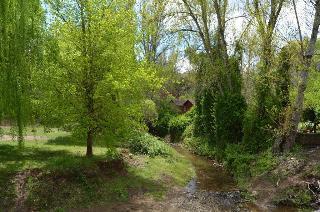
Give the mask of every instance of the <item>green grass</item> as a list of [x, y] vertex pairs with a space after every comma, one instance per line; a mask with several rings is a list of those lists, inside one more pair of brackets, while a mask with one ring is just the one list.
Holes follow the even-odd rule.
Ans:
[[62, 209], [75, 208], [83, 208], [90, 207], [94, 205], [103, 205], [126, 201], [135, 193], [141, 193], [146, 195], [150, 195], [157, 199], [162, 198], [168, 189], [173, 186], [183, 186], [193, 177], [195, 173], [190, 162], [169, 146], [171, 152], [170, 156], [164, 157], [157, 156], [152, 158], [144, 155], [132, 155], [133, 159], [139, 161], [143, 166], [127, 166], [125, 174], [112, 169], [101, 170], [98, 165], [102, 161], [109, 161], [116, 160], [120, 157], [116, 149], [109, 146], [104, 140], [99, 140], [94, 148], [94, 157], [90, 159], [85, 157], [85, 142], [76, 139], [72, 137], [67, 133], [62, 131], [55, 130], [49, 133], [45, 133], [37, 131], [37, 135], [44, 135], [50, 140], [25, 141], [23, 148], [19, 147], [17, 142], [10, 141], [6, 142], [0, 141], [0, 209], [12, 208], [15, 204], [16, 192], [16, 186], [14, 181], [16, 174], [28, 170], [33, 170], [27, 180], [26, 189], [29, 194], [26, 203], [29, 209], [34, 210]]
[[151, 158], [147, 156], [139, 156], [145, 159], [145, 166], [142, 168], [137, 168], [133, 170], [136, 174], [136, 175], [140, 176], [144, 178], [152, 179], [158, 181], [164, 180], [166, 184], [167, 183], [173, 185], [171, 184], [182, 186], [186, 184], [195, 174], [195, 171], [191, 163], [185, 158], [179, 154], [174, 150], [172, 150], [173, 154], [171, 157], [166, 158], [158, 156]]
[[[37, 127], [26, 127], [24, 130], [24, 135], [27, 136], [36, 136], [45, 137], [48, 139], [53, 139], [59, 136], [66, 136], [70, 135], [70, 133], [57, 128], [45, 129], [46, 128], [39, 126], [35, 126]], [[17, 129], [6, 126], [2, 126], [1, 129], [3, 130], [3, 134], [6, 135], [16, 135], [17, 133]]]

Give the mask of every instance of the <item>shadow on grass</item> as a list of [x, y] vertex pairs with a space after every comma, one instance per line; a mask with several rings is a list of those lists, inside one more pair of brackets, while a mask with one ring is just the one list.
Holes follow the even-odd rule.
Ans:
[[0, 144], [0, 209], [6, 208], [9, 209], [14, 207], [16, 195], [16, 189], [15, 180], [16, 174], [26, 169], [37, 171], [26, 178], [26, 188], [28, 195], [26, 202], [27, 208], [31, 210], [40, 210], [64, 208], [85, 208], [99, 204], [106, 205], [118, 202], [125, 202], [129, 200], [131, 196], [146, 193], [150, 193], [156, 196], [160, 196], [165, 192], [165, 188], [161, 183], [136, 175], [132, 172], [128, 171], [126, 166], [123, 166], [124, 172], [115, 165], [108, 165], [106, 158], [102, 156], [90, 158], [91, 159], [71, 154], [70, 152], [62, 150], [49, 150], [31, 147], [25, 147], [21, 149], [17, 146], [6, 144]]
[[111, 205], [130, 202], [132, 197], [142, 195], [148, 193], [156, 198], [161, 196], [165, 193], [166, 189], [161, 183], [135, 175], [132, 173], [128, 173], [124, 175], [115, 172], [112, 177], [106, 177], [104, 174], [94, 171], [95, 174], [90, 175], [79, 172], [73, 175], [56, 177], [57, 173], [53, 176], [48, 175], [40, 178], [33, 179], [33, 186], [30, 186], [28, 204], [29, 208], [37, 211], [40, 210], [77, 209], [94, 208], [98, 205], [102, 205], [104, 210], [110, 209]]
[[81, 139], [77, 139], [71, 136], [60, 136], [53, 139], [49, 139], [46, 144], [51, 145], [56, 145], [73, 146], [86, 146], [86, 142], [85, 141]]
[[35, 168], [40, 164], [45, 162], [52, 167], [56, 167], [58, 164], [55, 163], [54, 159], [66, 157], [70, 157], [69, 153], [65, 151], [51, 151], [43, 149], [25, 147], [20, 149], [17, 145], [1, 144], [0, 147], [0, 210], [6, 208], [10, 208], [14, 203], [16, 196], [16, 191], [15, 178], [17, 173], [22, 171], [30, 167], [30, 169]]
[[[53, 139], [49, 139], [46, 144], [50, 145], [54, 145], [73, 146], [80, 146], [84, 147], [86, 146], [86, 142], [85, 139], [82, 139], [76, 138], [73, 136], [60, 136]], [[116, 138], [110, 137], [105, 138], [101, 137], [102, 138], [96, 138], [94, 141], [94, 146], [99, 147], [115, 147], [120, 145], [120, 143]]]

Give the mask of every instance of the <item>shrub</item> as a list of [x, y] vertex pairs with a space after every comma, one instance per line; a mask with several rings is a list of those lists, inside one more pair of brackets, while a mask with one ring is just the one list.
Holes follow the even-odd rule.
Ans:
[[169, 130], [169, 121], [174, 117], [177, 115], [177, 111], [173, 108], [169, 100], [164, 100], [159, 102], [157, 110], [158, 114], [158, 118], [153, 127], [152, 130], [149, 129], [151, 133], [161, 137], [165, 137], [168, 134]]
[[312, 201], [312, 195], [310, 191], [305, 189], [305, 188], [296, 187], [290, 186], [292, 187], [289, 187], [284, 190], [274, 198], [274, 202], [277, 204], [290, 205], [301, 207], [308, 207]]
[[235, 176], [238, 180], [243, 178], [250, 177], [251, 175], [250, 171], [251, 163], [255, 157], [247, 152], [243, 151], [243, 149], [240, 145], [232, 144], [231, 144], [226, 147], [224, 159], [226, 164], [230, 170]]
[[246, 103], [244, 97], [240, 94], [225, 93], [227, 94], [218, 97], [215, 108], [216, 130], [216, 142], [219, 147], [223, 149], [226, 144], [239, 143], [242, 139], [243, 120], [246, 109]]
[[208, 138], [204, 137], [195, 137], [194, 134], [194, 124], [190, 124], [192, 125], [187, 126], [182, 136], [183, 142], [186, 147], [198, 155], [214, 158], [216, 154], [216, 149], [211, 143]]
[[202, 90], [204, 91], [198, 91], [196, 98], [196, 106], [194, 110], [195, 112], [194, 120], [195, 126], [194, 128], [195, 136], [200, 137], [204, 136], [209, 137], [212, 142], [216, 141], [215, 140], [216, 127], [215, 122], [214, 112], [216, 100], [216, 95], [213, 95], [210, 91], [206, 90]]
[[271, 149], [268, 149], [268, 150], [258, 155], [257, 155], [256, 159], [252, 165], [251, 168], [251, 173], [253, 176], [257, 176], [265, 173], [271, 170], [275, 167], [277, 163], [277, 159], [273, 156]]
[[158, 114], [157, 110], [156, 105], [153, 101], [148, 99], [149, 100], [145, 100], [143, 106], [143, 114], [144, 120], [148, 127], [149, 126], [153, 126], [158, 118]]
[[243, 142], [247, 151], [254, 153], [263, 152], [261, 151], [266, 150], [272, 146], [274, 139], [274, 134], [272, 127], [268, 125], [268, 121], [264, 120], [259, 117], [257, 117], [257, 112], [255, 108], [251, 108], [247, 110], [245, 115], [243, 131], [244, 131]]
[[169, 123], [169, 130], [171, 141], [176, 142], [180, 141], [184, 132], [186, 128], [192, 121], [192, 119], [190, 113], [188, 113], [186, 114], [180, 115], [171, 119]]
[[168, 156], [171, 154], [170, 149], [167, 144], [166, 144], [161, 140], [147, 133], [144, 134], [136, 137], [130, 140], [129, 145], [130, 150], [134, 153], [147, 155], [151, 157], [160, 156]]

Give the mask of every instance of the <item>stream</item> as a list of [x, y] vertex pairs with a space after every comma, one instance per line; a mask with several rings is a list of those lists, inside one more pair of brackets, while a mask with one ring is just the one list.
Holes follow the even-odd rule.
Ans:
[[217, 201], [222, 203], [218, 210], [235, 211], [259, 211], [290, 212], [294, 212], [299, 210], [293, 207], [283, 206], [267, 205], [261, 206], [251, 203], [244, 203], [239, 191], [233, 178], [223, 167], [215, 162], [204, 157], [198, 156], [183, 148], [179, 146], [173, 146], [177, 151], [191, 161], [196, 171], [196, 177], [189, 182], [186, 188], [188, 195], [190, 196], [194, 195], [196, 197], [198, 195], [209, 197], [213, 196]]

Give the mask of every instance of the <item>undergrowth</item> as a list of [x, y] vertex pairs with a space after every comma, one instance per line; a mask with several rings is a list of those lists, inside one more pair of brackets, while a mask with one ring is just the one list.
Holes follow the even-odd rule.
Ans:
[[165, 144], [162, 140], [147, 133], [140, 135], [133, 138], [129, 141], [129, 147], [131, 151], [135, 153], [147, 155], [151, 157], [160, 156], [169, 156], [171, 153], [170, 149], [167, 144]]

